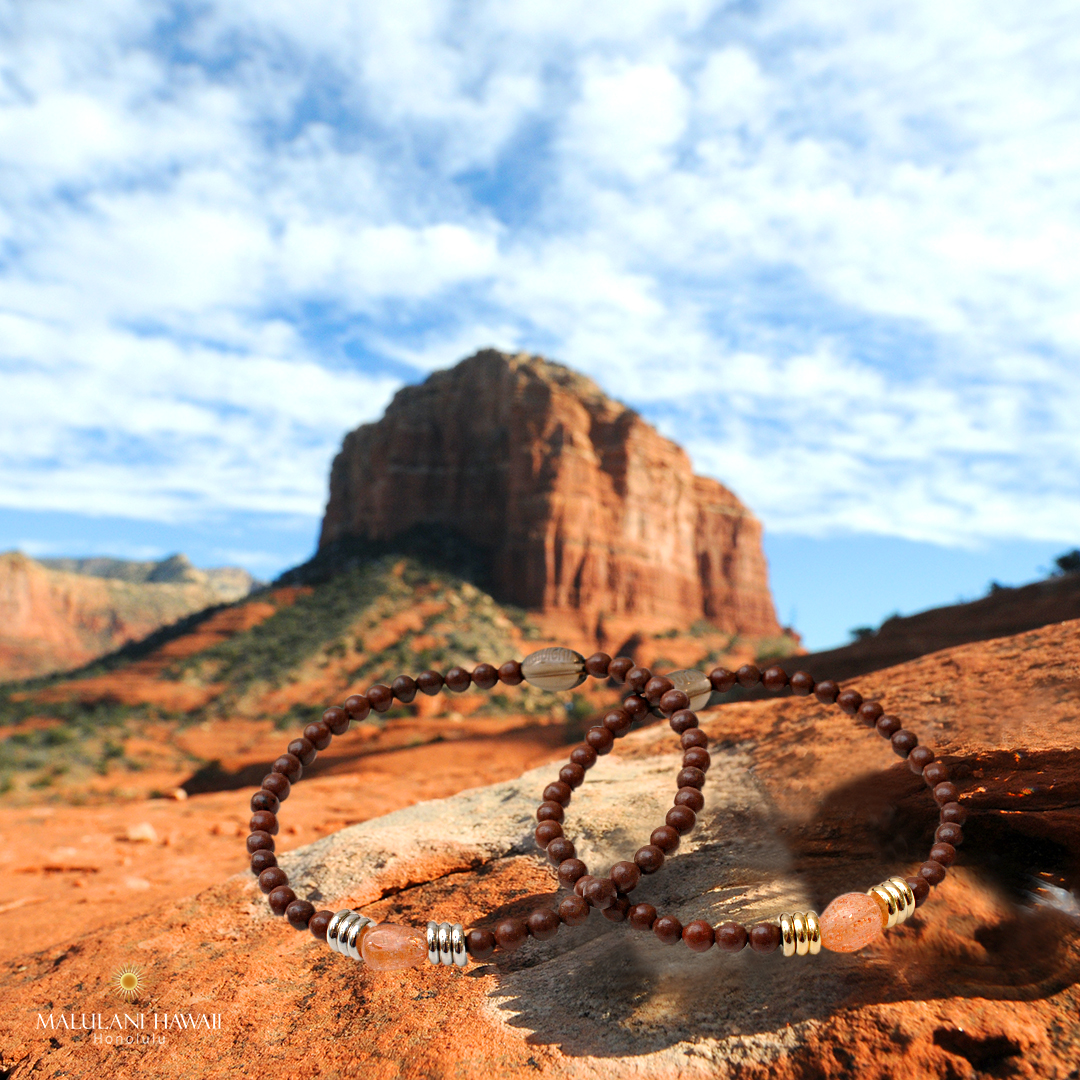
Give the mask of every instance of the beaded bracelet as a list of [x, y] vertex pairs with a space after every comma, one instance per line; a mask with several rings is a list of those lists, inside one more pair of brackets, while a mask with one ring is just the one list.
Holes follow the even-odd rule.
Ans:
[[[529, 937], [548, 941], [564, 926], [580, 926], [595, 908], [606, 918], [653, 934], [666, 945], [682, 941], [693, 951], [752, 949], [763, 954], [781, 949], [784, 956], [855, 951], [910, 916], [955, 861], [965, 815], [947, 766], [880, 705], [830, 680], [817, 682], [803, 670], [789, 676], [777, 665], [762, 672], [750, 663], [733, 672], [719, 666], [707, 675], [694, 669], [657, 676], [628, 658], [597, 653], [587, 659], [572, 650], [552, 646], [501, 666], [481, 663], [471, 673], [460, 667], [395, 678], [390, 686], [379, 684], [327, 710], [276, 760], [251, 801], [252, 814], [247, 845], [253, 870], [274, 914], [283, 915], [296, 930], [308, 930], [332, 949], [379, 970], [404, 969], [424, 962], [459, 967], [522, 946]], [[626, 685], [632, 692], [585, 734], [554, 781], [545, 787], [537, 814], [536, 840], [557, 870], [559, 884], [573, 891], [555, 907], [540, 908], [525, 918], [503, 918], [492, 927], [465, 930], [460, 923], [428, 922], [426, 930], [372, 920], [354, 910], [318, 910], [307, 900], [297, 898], [273, 853], [278, 809], [304, 770], [350, 723], [414, 699], [418, 691], [432, 696], [445, 689], [460, 693], [472, 685], [484, 690], [525, 681], [544, 690], [565, 691], [580, 685], [588, 675]], [[701, 919], [685, 924], [645, 903], [632, 905], [629, 897], [643, 875], [655, 873], [693, 827], [704, 804], [702, 790], [711, 758], [695, 712], [706, 705], [712, 692], [730, 691], [736, 685], [816, 697], [875, 729], [930, 787], [941, 817], [928, 858], [913, 877], [894, 876], [862, 893], [848, 893], [834, 899], [823, 912], [788, 912], [748, 928], [730, 920], [715, 926]], [[615, 862], [606, 877], [591, 876], [564, 832], [565, 809], [588, 769], [636, 724], [651, 714], [667, 717], [684, 753], [673, 806], [632, 861]]]

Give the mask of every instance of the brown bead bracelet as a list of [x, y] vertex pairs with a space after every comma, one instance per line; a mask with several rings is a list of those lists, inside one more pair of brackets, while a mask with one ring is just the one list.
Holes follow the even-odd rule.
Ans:
[[[274, 763], [251, 802], [252, 815], [247, 845], [253, 870], [274, 914], [283, 915], [296, 930], [308, 930], [333, 950], [364, 961], [377, 970], [408, 968], [424, 962], [460, 966], [520, 947], [530, 936], [542, 941], [554, 937], [562, 925], [584, 924], [594, 907], [606, 918], [653, 934], [666, 945], [682, 941], [693, 951], [752, 949], [760, 953], [782, 949], [785, 956], [815, 954], [822, 948], [849, 953], [867, 945], [885, 929], [905, 921], [944, 877], [962, 841], [965, 812], [947, 766], [875, 701], [865, 701], [858, 692], [798, 670], [790, 677], [777, 665], [762, 672], [750, 663], [733, 672], [719, 667], [708, 674], [690, 669], [656, 676], [630, 659], [598, 653], [587, 659], [569, 648], [544, 648], [521, 661], [478, 665], [471, 673], [460, 667], [395, 678], [390, 686], [378, 684], [325, 711]], [[559, 884], [573, 891], [555, 907], [540, 908], [525, 918], [503, 918], [492, 927], [466, 930], [459, 924], [429, 922], [426, 930], [394, 924], [377, 924], [354, 910], [318, 910], [307, 900], [297, 898], [274, 854], [278, 809], [304, 770], [351, 722], [413, 700], [418, 691], [433, 696], [445, 687], [459, 693], [474, 685], [482, 689], [525, 682], [554, 692], [578, 686], [588, 676], [624, 684], [632, 692], [588, 732], [542, 795], [534, 838], [557, 869]], [[787, 913], [748, 928], [730, 920], [714, 926], [700, 919], [685, 924], [645, 903], [631, 905], [629, 896], [645, 874], [655, 873], [693, 827], [704, 804], [703, 788], [711, 757], [695, 711], [706, 705], [713, 691], [724, 693], [737, 684], [748, 689], [760, 685], [775, 693], [789, 687], [795, 696], [814, 695], [822, 704], [834, 704], [868, 728], [874, 728], [930, 787], [941, 817], [928, 858], [913, 877], [893, 877], [863, 893], [848, 893], [834, 899], [820, 917], [813, 911]], [[603, 878], [591, 875], [564, 831], [565, 810], [586, 773], [614, 743], [650, 714], [666, 716], [684, 751], [673, 806], [632, 861], [617, 861]]]

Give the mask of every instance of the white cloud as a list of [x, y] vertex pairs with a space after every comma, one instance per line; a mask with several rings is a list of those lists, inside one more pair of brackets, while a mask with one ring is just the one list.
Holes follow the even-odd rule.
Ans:
[[364, 6], [333, 0], [198, 5], [52, 0], [0, 8], [8, 32], [0, 59], [0, 372], [9, 420], [0, 431], [0, 504], [183, 520], [232, 510], [319, 513], [328, 461], [345, 429], [378, 415], [403, 373], [446, 365], [478, 346], [537, 347], [590, 373], [689, 447], [698, 467], [728, 481], [773, 528], [815, 534], [846, 528], [961, 544], [992, 536], [1074, 540], [1080, 529], [1075, 418], [1080, 412], [1080, 263], [1076, 176], [1080, 174], [1080, 16], [1062, 0], [1023, 10], [1001, 2], [776, 1], [752, 11], [707, 0], [535, 4], [502, 0], [463, 6], [435, 0]]

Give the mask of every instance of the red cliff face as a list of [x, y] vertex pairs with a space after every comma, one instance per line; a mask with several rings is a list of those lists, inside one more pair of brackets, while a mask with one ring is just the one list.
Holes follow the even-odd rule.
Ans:
[[350, 538], [386, 542], [413, 526], [437, 526], [454, 530], [489, 553], [492, 590], [499, 599], [539, 612], [572, 614], [602, 639], [630, 628], [685, 627], [702, 618], [729, 632], [755, 637], [781, 633], [769, 591], [759, 523], [730, 491], [716, 481], [694, 475], [687, 454], [628, 408], [606, 396], [590, 379], [538, 357], [486, 350], [397, 393], [381, 421], [351, 431], [334, 463], [319, 548]]

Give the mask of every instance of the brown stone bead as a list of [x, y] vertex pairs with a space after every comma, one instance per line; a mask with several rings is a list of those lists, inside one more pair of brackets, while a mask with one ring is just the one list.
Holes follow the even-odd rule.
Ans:
[[616, 900], [617, 892], [614, 884], [609, 878], [595, 878], [583, 888], [582, 896], [590, 906], [602, 910], [606, 909]]
[[880, 703], [876, 701], [865, 701], [860, 705], [856, 715], [857, 720], [866, 727], [875, 727], [878, 720], [884, 714], [884, 710]]
[[[347, 719], [358, 722], [365, 720], [371, 712], [371, 704], [365, 696], [357, 694], [346, 698], [343, 711], [347, 714]], [[332, 733], [339, 734], [344, 732], [336, 730], [331, 726]]]
[[264, 850], [275, 851], [275, 846], [272, 836], [267, 832], [261, 831], [251, 833], [247, 838], [246, 844], [249, 855], [259, 850]]
[[717, 667], [710, 672], [708, 677], [714, 691], [721, 693], [727, 692], [733, 688], [737, 680], [737, 674], [722, 667]]
[[683, 690], [673, 689], [666, 692], [661, 698], [659, 705], [660, 711], [665, 715], [670, 715], [688, 708], [690, 703], [689, 698]]
[[[814, 691], [815, 681], [809, 673], [802, 670], [793, 673], [790, 677], [790, 685], [794, 696], [807, 696]], [[733, 923], [723, 925], [738, 925]]]
[[565, 807], [571, 802], [572, 790], [569, 785], [561, 780], [557, 780], [548, 784], [543, 791], [542, 800], [547, 801], [555, 802]]
[[571, 895], [561, 901], [557, 910], [558, 916], [563, 923], [569, 926], [576, 926], [584, 924], [587, 920], [591, 909], [586, 901], [577, 895]]
[[854, 717], [863, 703], [862, 695], [858, 692], [852, 689], [848, 689], [841, 692], [836, 699], [836, 703], [839, 708], [848, 715]]
[[316, 758], [317, 751], [314, 745], [305, 737], [301, 737], [290, 741], [287, 747], [287, 752], [297, 757], [303, 766], [308, 766], [312, 764]]
[[749, 940], [751, 948], [757, 952], [766, 953], [774, 952], [780, 946], [782, 938], [780, 928], [777, 924], [769, 923], [759, 923], [751, 928], [749, 932]]
[[928, 854], [929, 860], [934, 861], [946, 867], [952, 866], [955, 862], [957, 854], [956, 849], [953, 845], [944, 842], [934, 843]]
[[559, 917], [553, 909], [544, 908], [535, 910], [526, 918], [526, 927], [528, 934], [538, 940], [550, 940], [556, 936], [561, 925]]
[[525, 922], [519, 918], [503, 918], [494, 926], [494, 934], [496, 942], [499, 948], [508, 952], [518, 949], [526, 940], [528, 935]]
[[916, 907], [921, 906], [929, 896], [930, 888], [929, 884], [923, 877], [910, 877], [905, 879], [912, 891], [915, 898]]
[[674, 688], [674, 685], [671, 680], [663, 676], [653, 676], [644, 687], [643, 691], [640, 691], [642, 695], [653, 707], [658, 705], [664, 693]]
[[558, 822], [550, 820], [540, 822], [534, 832], [534, 837], [539, 847], [546, 849], [552, 840], [564, 835], [563, 826]]
[[577, 879], [574, 885], [574, 893], [580, 897], [583, 896], [584, 890], [592, 881], [596, 880], [595, 876], [587, 873]]
[[922, 775], [925, 783], [932, 788], [949, 780], [950, 773], [947, 765], [939, 760], [937, 760], [924, 767]]
[[264, 870], [277, 866], [277, 861], [276, 856], [273, 852], [266, 849], [260, 849], [251, 854], [250, 863], [250, 867], [253, 873], [257, 876], [261, 874]]
[[633, 862], [624, 860], [615, 863], [608, 874], [618, 891], [625, 894], [631, 892], [640, 883], [641, 869]]
[[964, 824], [967, 818], [967, 811], [957, 802], [951, 802], [943, 805], [940, 809], [939, 814], [939, 818], [942, 823], [950, 823], [960, 825]]
[[266, 869], [259, 874], [258, 882], [260, 889], [264, 894], [268, 894], [275, 889], [288, 884], [288, 878], [286, 873], [279, 867], [275, 865]]
[[325, 941], [329, 924], [333, 918], [335, 913], [324, 909], [315, 912], [309, 921], [307, 927], [310, 933], [318, 940]]
[[262, 789], [271, 792], [281, 803], [287, 799], [291, 789], [291, 785], [288, 779], [280, 773], [272, 772], [263, 778], [261, 785]]
[[917, 775], [921, 775], [923, 769], [934, 760], [936, 755], [933, 750], [928, 747], [922, 745], [918, 745], [913, 748], [908, 755], [908, 763], [910, 770]]
[[562, 822], [565, 817], [565, 811], [561, 804], [549, 801], [546, 801], [541, 803], [537, 810], [536, 816], [538, 821], [545, 821]]
[[605, 919], [612, 922], [621, 922], [625, 920], [631, 904], [627, 898], [616, 896], [615, 900], [606, 908], [602, 910], [602, 914]]
[[401, 675], [394, 679], [390, 687], [394, 697], [398, 700], [404, 703], [411, 703], [415, 698], [417, 691], [417, 685], [414, 679], [406, 675]]
[[649, 715], [650, 711], [647, 701], [643, 698], [637, 695], [630, 695], [622, 702], [622, 707], [631, 717], [633, 721], [638, 722], [642, 721]]
[[659, 847], [651, 844], [641, 848], [635, 853], [634, 862], [641, 870], [644, 875], [654, 873], [662, 867], [665, 858], [664, 853]]
[[902, 729], [902, 722], [899, 718], [889, 715], [884, 715], [878, 719], [875, 725], [878, 734], [883, 738], [891, 740], [892, 736], [898, 731]]
[[610, 662], [608, 670], [608, 675], [610, 679], [620, 684], [625, 682], [628, 674], [635, 666], [634, 661], [627, 657], [618, 657]]
[[[428, 670], [419, 674], [416, 679], [418, 689], [427, 696], [435, 696], [441, 691], [444, 683], [443, 677], [439, 672], [432, 670]], [[490, 933], [487, 931], [476, 931], [476, 933]]]
[[466, 951], [474, 960], [481, 961], [489, 958], [494, 953], [496, 944], [495, 936], [489, 929], [469, 929], [465, 936]]
[[389, 710], [393, 703], [393, 692], [390, 687], [383, 684], [373, 684], [365, 693], [372, 709], [381, 713]]
[[699, 788], [703, 787], [705, 780], [705, 773], [700, 769], [692, 766], [681, 769], [676, 778], [676, 783], [678, 788], [687, 787], [694, 787]]
[[488, 690], [495, 686], [499, 679], [498, 671], [493, 665], [486, 663], [481, 663], [475, 667], [471, 675], [472, 683], [482, 690]]
[[740, 686], [749, 689], [755, 687], [760, 683], [761, 677], [760, 671], [754, 664], [743, 664], [736, 672], [736, 678]]
[[299, 931], [308, 929], [309, 923], [315, 912], [315, 906], [308, 901], [298, 899], [291, 902], [287, 907], [284, 914], [291, 927]]
[[680, 921], [673, 916], [659, 916], [653, 923], [652, 930], [654, 934], [662, 944], [673, 945], [681, 940], [683, 927]]
[[513, 660], [503, 663], [498, 669], [498, 674], [500, 682], [506, 685], [519, 685], [524, 679], [519, 661]]
[[609, 674], [609, 670], [612, 660], [608, 654], [598, 651], [585, 660], [585, 671], [591, 676], [598, 679], [607, 678]]
[[294, 755], [286, 753], [275, 760], [272, 765], [272, 771], [281, 774], [292, 783], [296, 783], [302, 776], [303, 769], [300, 760]]
[[627, 912], [627, 920], [632, 928], [639, 931], [650, 931], [657, 917], [656, 907], [646, 903], [632, 905]]
[[316, 721], [306, 726], [303, 730], [304, 737], [318, 750], [324, 750], [329, 746], [332, 739], [332, 733], [328, 725], [323, 721]]
[[667, 813], [665, 820], [667, 825], [673, 828], [681, 835], [685, 835], [692, 831], [696, 823], [696, 815], [690, 808], [683, 805], [673, 806]]
[[330, 729], [332, 734], [339, 735], [346, 732], [353, 717], [346, 709], [339, 706], [332, 706], [323, 712], [321, 719], [325, 722]]
[[893, 751], [902, 758], [906, 758], [910, 752], [918, 746], [918, 739], [914, 732], [905, 729], [901, 729], [895, 733], [890, 739]]
[[580, 765], [573, 763], [569, 763], [560, 767], [559, 779], [573, 789], [581, 785], [585, 777], [585, 770]]
[[939, 825], [935, 831], [934, 838], [936, 842], [947, 843], [955, 847], [961, 846], [963, 839], [963, 831], [961, 827], [958, 823], [946, 822]]
[[680, 841], [680, 835], [677, 829], [670, 825], [666, 824], [653, 830], [650, 837], [650, 844], [665, 853], [670, 853], [678, 848]]
[[929, 885], [936, 885], [943, 881], [946, 875], [946, 870], [944, 866], [938, 862], [932, 860], [928, 860], [922, 864], [919, 869], [918, 874], [926, 880]]
[[585, 739], [588, 745], [599, 755], [607, 754], [612, 748], [614, 741], [614, 736], [605, 726], [593, 726], [586, 732]]
[[580, 766], [586, 770], [590, 769], [597, 761], [597, 753], [591, 746], [585, 744], [575, 748], [569, 755], [571, 762]]
[[702, 793], [699, 789], [689, 788], [680, 788], [675, 797], [674, 802], [676, 806], [684, 806], [688, 808], [696, 814], [700, 812], [704, 806], [705, 799]]
[[459, 666], [453, 666], [444, 674], [444, 682], [447, 689], [454, 692], [459, 693], [463, 692], [468, 689], [471, 683], [471, 675], [467, 670]]
[[711, 757], [706, 749], [698, 747], [694, 747], [685, 751], [683, 757], [683, 767], [694, 767], [699, 769], [703, 772], [707, 771], [711, 763]]
[[284, 915], [290, 904], [294, 902], [297, 898], [294, 892], [290, 887], [284, 885], [272, 890], [268, 895], [268, 903], [273, 913], [278, 916]]
[[702, 920], [694, 920], [684, 926], [682, 930], [682, 939], [689, 949], [696, 952], [708, 951], [713, 945], [715, 941], [715, 934], [711, 924]]
[[630, 731], [633, 725], [633, 721], [629, 714], [623, 708], [617, 708], [608, 712], [604, 717], [602, 723], [615, 737], [621, 737]]
[[839, 685], [833, 680], [824, 680], [816, 683], [813, 692], [818, 701], [824, 704], [831, 704], [835, 703], [840, 692]]
[[584, 862], [576, 858], [569, 858], [558, 865], [558, 876], [560, 884], [567, 888], [573, 888], [578, 880], [587, 874], [587, 868]]
[[933, 791], [933, 797], [939, 806], [958, 800], [959, 794], [956, 785], [950, 782], [943, 782], [934, 786]]
[[645, 687], [652, 677], [652, 673], [648, 668], [641, 666], [636, 666], [627, 673], [625, 681], [634, 691], [638, 695], [644, 696], [643, 692]]
[[697, 728], [699, 724], [698, 716], [692, 710], [686, 709], [680, 709], [673, 713], [669, 719], [669, 725], [676, 734], [682, 735], [688, 731]]
[[786, 673], [781, 667], [773, 665], [761, 674], [761, 684], [768, 690], [772, 692], [778, 692], [782, 690], [787, 686], [789, 681]]
[[704, 731], [699, 728], [690, 728], [683, 732], [680, 737], [680, 745], [685, 750], [695, 747], [706, 748], [708, 745], [708, 738]]
[[726, 921], [715, 928], [715, 940], [718, 947], [726, 951], [733, 952], [741, 951], [746, 946], [748, 939], [748, 934], [745, 927], [732, 921]]
[[574, 845], [567, 837], [557, 837], [549, 842], [546, 849], [549, 860], [556, 867], [566, 860], [574, 858], [577, 852]]
[[276, 815], [268, 811], [259, 810], [253, 813], [249, 823], [249, 831], [253, 833], [260, 832], [266, 832], [273, 836], [278, 834], [279, 830], [279, 824]]
[[264, 790], [259, 790], [251, 797], [250, 807], [253, 812], [258, 811], [267, 811], [275, 815], [280, 805], [280, 800], [271, 792]]

